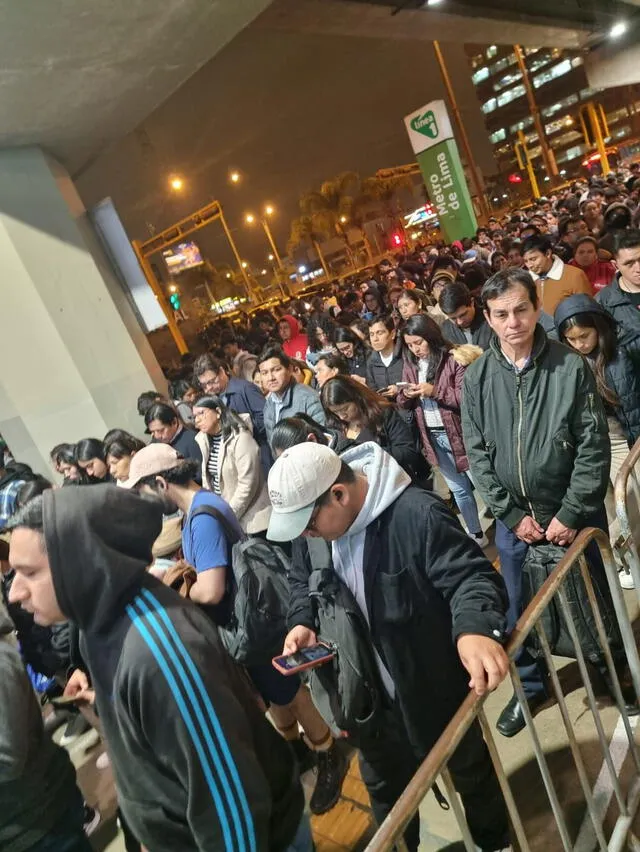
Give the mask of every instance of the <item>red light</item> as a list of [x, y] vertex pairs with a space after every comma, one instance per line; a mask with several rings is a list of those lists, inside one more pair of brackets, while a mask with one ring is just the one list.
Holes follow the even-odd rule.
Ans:
[[515, 173], [508, 175], [508, 181], [513, 184], [518, 184], [522, 183], [522, 176], [516, 173]]
[[394, 233], [392, 237], [393, 244], [398, 247], [402, 245], [402, 238], [398, 233]]

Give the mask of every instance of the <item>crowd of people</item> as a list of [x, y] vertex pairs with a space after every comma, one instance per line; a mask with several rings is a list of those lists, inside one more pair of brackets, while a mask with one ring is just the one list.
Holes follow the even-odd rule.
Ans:
[[[168, 393], [148, 390], [136, 400], [144, 440], [121, 429], [52, 448], [51, 464], [63, 480], [55, 485], [5, 454], [0, 473], [0, 525], [10, 537], [10, 555], [2, 561], [4, 595], [25, 663], [51, 680], [47, 690], [95, 707], [115, 781], [128, 850], [311, 850], [313, 846], [298, 776], [312, 766], [317, 772], [309, 809], [319, 815], [335, 806], [348, 768], [349, 748], [356, 748], [375, 816], [383, 820], [471, 687], [481, 694], [498, 686], [509, 670], [503, 645], [527, 602], [523, 582], [526, 561], [545, 552], [560, 556], [584, 527], [610, 528], [605, 501], [625, 457], [640, 433], [640, 168], [631, 172], [583, 182], [488, 223], [462, 242], [417, 246], [414, 252], [383, 260], [364, 274], [327, 284], [315, 296], [210, 327], [205, 350], [169, 373]], [[0, 729], [0, 846], [12, 850], [87, 850], [80, 795], [68, 758], [50, 741], [15, 647], [0, 641], [2, 706], [12, 706]], [[287, 589], [278, 653], [297, 654], [323, 638], [327, 615], [321, 600], [333, 588], [333, 619], [346, 634], [331, 669], [340, 671], [341, 650], [354, 647], [371, 675], [359, 679], [286, 676], [271, 665], [272, 650], [251, 635], [265, 609], [276, 620], [276, 603], [250, 586], [274, 563], [285, 566]], [[477, 848], [491, 852], [510, 846], [506, 808], [480, 729], [473, 726], [449, 764]], [[540, 659], [526, 646], [516, 662], [532, 712], [548, 701], [548, 678]], [[638, 712], [619, 636], [614, 628], [609, 639], [628, 713]], [[524, 711], [514, 693], [497, 720], [499, 733], [511, 738], [525, 727]], [[589, 547], [589, 565], [605, 608], [612, 606], [598, 549]], [[602, 651], [591, 656], [603, 694], [615, 696]], [[241, 659], [223, 639], [233, 628], [252, 652]], [[410, 850], [418, 849], [419, 827], [415, 818], [404, 835]], [[498, 550], [499, 573], [484, 553], [492, 538]], [[329, 693], [330, 714], [321, 706], [313, 685]], [[634, 581], [621, 565], [620, 584], [631, 589]]]

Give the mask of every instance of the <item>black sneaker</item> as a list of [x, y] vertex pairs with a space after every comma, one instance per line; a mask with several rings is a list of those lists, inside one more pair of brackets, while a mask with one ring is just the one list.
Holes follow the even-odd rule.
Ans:
[[348, 770], [348, 761], [343, 751], [335, 741], [329, 750], [317, 752], [317, 778], [315, 788], [310, 801], [310, 809], [313, 814], [318, 815], [329, 811], [337, 802], [340, 796], [342, 784]]
[[299, 766], [299, 770], [301, 775], [313, 769], [317, 765], [316, 753], [309, 748], [302, 737], [300, 737], [296, 740], [290, 741], [292, 747], [296, 757]]
[[93, 833], [101, 821], [101, 816], [99, 811], [85, 804], [84, 807], [84, 813], [83, 824], [84, 832], [87, 837]]

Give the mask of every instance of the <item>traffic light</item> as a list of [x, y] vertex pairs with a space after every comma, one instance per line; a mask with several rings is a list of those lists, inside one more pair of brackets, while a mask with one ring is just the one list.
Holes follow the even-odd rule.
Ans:
[[392, 236], [392, 243], [394, 247], [401, 247], [403, 244], [403, 239], [400, 233], [394, 233]]
[[175, 292], [170, 295], [169, 301], [172, 308], [176, 311], [180, 310], [181, 304], [180, 297], [179, 293]]

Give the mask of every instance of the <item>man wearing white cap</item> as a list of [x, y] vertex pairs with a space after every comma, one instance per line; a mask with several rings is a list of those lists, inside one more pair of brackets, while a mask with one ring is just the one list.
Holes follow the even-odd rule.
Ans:
[[[438, 497], [412, 485], [409, 476], [375, 443], [362, 444], [339, 456], [326, 446], [305, 442], [285, 451], [270, 470], [268, 485], [273, 510], [267, 536], [274, 541], [294, 541], [294, 554], [302, 552], [300, 536], [320, 537], [331, 543], [333, 570], [353, 594], [367, 625], [384, 692], [379, 731], [373, 741], [360, 743], [362, 771], [378, 821], [385, 816], [472, 687], [479, 694], [495, 688], [507, 674], [508, 662], [501, 644], [505, 637], [507, 599], [502, 579]], [[509, 845], [506, 809], [480, 728], [472, 726], [449, 765], [464, 805], [472, 836], [480, 850], [499, 850]], [[284, 646], [287, 654], [315, 643], [317, 626], [310, 606], [307, 615], [292, 625]], [[417, 818], [404, 835], [410, 849], [418, 849]], [[301, 576], [299, 560], [294, 569]]]

